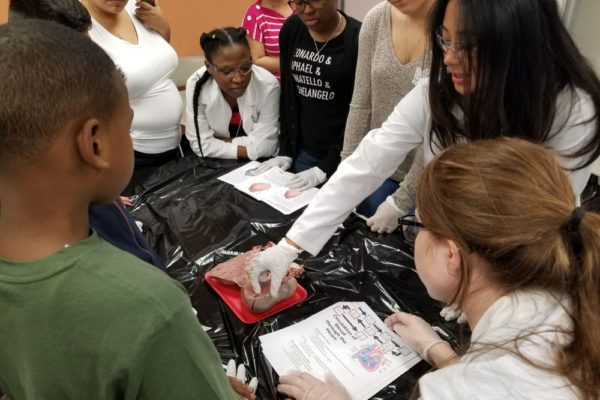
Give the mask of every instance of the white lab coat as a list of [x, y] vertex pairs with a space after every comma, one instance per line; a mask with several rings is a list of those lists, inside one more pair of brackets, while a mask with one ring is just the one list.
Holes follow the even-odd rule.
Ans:
[[[367, 134], [353, 154], [341, 163], [336, 172], [322, 188], [286, 235], [308, 253], [316, 255], [356, 205], [378, 188], [397, 168], [409, 151], [419, 146], [423, 146], [426, 165], [441, 149], [434, 144], [432, 152], [429, 143], [431, 120], [430, 109], [428, 103], [428, 79], [422, 79], [398, 104], [381, 128], [372, 130]], [[595, 110], [590, 98], [585, 92], [577, 89], [573, 107], [571, 93], [567, 91], [563, 92], [557, 100], [557, 114], [552, 131], [557, 133], [548, 140], [547, 145], [558, 152], [561, 165], [566, 168], [574, 167], [582, 162], [582, 158], [564, 158], [559, 154], [569, 154], [587, 143], [594, 135], [597, 121], [593, 120], [586, 124], [581, 124], [594, 116]], [[568, 173], [575, 193], [578, 199], [591, 174], [591, 166]]]
[[[555, 366], [557, 348], [553, 348], [552, 344], [566, 344], [570, 339], [570, 335], [555, 332], [572, 330], [572, 322], [565, 308], [570, 309], [570, 302], [566, 296], [554, 295], [545, 291], [519, 291], [501, 297], [488, 308], [472, 331], [472, 350], [455, 363], [423, 376], [418, 383], [422, 400], [508, 400], [512, 399], [549, 400], [574, 400], [579, 398], [577, 391], [564, 376], [542, 370], [530, 365], [512, 352], [516, 350], [513, 339], [531, 332], [543, 332], [520, 339], [518, 348], [520, 352], [536, 363], [546, 366]], [[485, 344], [499, 344], [502, 348], [493, 348]]]
[[[276, 154], [278, 149], [279, 120], [279, 104], [280, 88], [277, 79], [268, 71], [254, 64], [252, 68], [252, 77], [246, 91], [238, 100], [238, 107], [247, 136], [235, 137], [230, 144], [215, 137], [230, 138], [229, 125], [232, 114], [232, 110], [225, 99], [215, 80], [211, 78], [205, 83], [201, 90], [198, 101], [198, 124], [204, 157], [233, 159], [237, 158], [237, 146], [245, 146], [251, 161], [263, 157], [270, 157]], [[200, 153], [194, 120], [193, 101], [194, 86], [206, 71], [206, 67], [202, 67], [187, 80], [186, 87], [186, 136], [194, 152], [199, 155]]]

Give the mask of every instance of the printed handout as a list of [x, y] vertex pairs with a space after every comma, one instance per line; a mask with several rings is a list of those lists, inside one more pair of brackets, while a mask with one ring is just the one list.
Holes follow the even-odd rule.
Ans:
[[300, 322], [275, 332], [260, 336], [263, 353], [278, 374], [282, 375], [294, 371], [308, 372], [320, 379], [324, 379], [326, 373], [330, 372], [342, 382], [354, 400], [366, 400], [374, 395], [421, 360], [399, 337], [384, 324], [365, 302], [339, 302]]
[[253, 161], [218, 178], [218, 179], [231, 185], [243, 192], [260, 201], [263, 201], [283, 214], [287, 215], [307, 205], [317, 193], [319, 189], [313, 188], [303, 191], [287, 188], [287, 184], [294, 175], [293, 173], [285, 172], [278, 168], [273, 168], [261, 174], [253, 176], [246, 173], [261, 165], [261, 162]]

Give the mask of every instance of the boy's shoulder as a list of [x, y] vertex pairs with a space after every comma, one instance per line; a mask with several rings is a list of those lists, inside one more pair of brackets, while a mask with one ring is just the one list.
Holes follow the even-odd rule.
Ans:
[[79, 304], [85, 303], [90, 307], [110, 308], [111, 303], [126, 313], [133, 310], [151, 309], [164, 316], [168, 315], [186, 301], [189, 303], [189, 298], [183, 286], [158, 269], [134, 256], [115, 247], [94, 233], [89, 238], [69, 246], [43, 259], [25, 262], [0, 261], [0, 280], [7, 284], [14, 283], [28, 285], [32, 283], [37, 283], [40, 295], [46, 292], [45, 288], [60, 288], [61, 297], [65, 300], [76, 299]]
[[79, 255], [77, 262], [77, 271], [73, 271], [73, 280], [84, 287], [92, 285], [99, 287], [105, 287], [106, 292], [117, 301], [126, 301], [130, 303], [140, 302], [153, 304], [156, 309], [166, 312], [175, 308], [183, 301], [189, 301], [187, 294], [182, 285], [170, 277], [164, 272], [159, 270], [129, 253], [119, 249], [94, 234], [90, 239], [89, 254]]

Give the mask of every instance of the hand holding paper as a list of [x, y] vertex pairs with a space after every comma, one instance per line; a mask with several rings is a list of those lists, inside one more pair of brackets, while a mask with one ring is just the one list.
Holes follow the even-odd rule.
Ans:
[[398, 312], [389, 317], [384, 321], [386, 325], [392, 329], [416, 352], [425, 360], [433, 364], [428, 357], [428, 353], [431, 348], [437, 344], [444, 343], [449, 346], [447, 342], [443, 341], [440, 337], [428, 323], [420, 317], [415, 315], [403, 312]]

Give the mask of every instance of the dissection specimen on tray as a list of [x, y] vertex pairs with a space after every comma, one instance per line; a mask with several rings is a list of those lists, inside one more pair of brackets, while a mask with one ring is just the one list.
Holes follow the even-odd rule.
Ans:
[[304, 271], [304, 267], [295, 263], [291, 263], [287, 275], [283, 278], [281, 286], [276, 297], [270, 296], [270, 273], [268, 273], [267, 280], [261, 283], [261, 293], [255, 293], [250, 282], [248, 274], [246, 270], [252, 259], [260, 252], [274, 245], [270, 243], [265, 246], [255, 246], [250, 250], [216, 266], [208, 272], [209, 276], [226, 285], [236, 285], [240, 287], [241, 295], [245, 300], [249, 308], [256, 313], [262, 313], [267, 311], [279, 302], [288, 298], [295, 292], [297, 285], [296, 278], [300, 276]]

